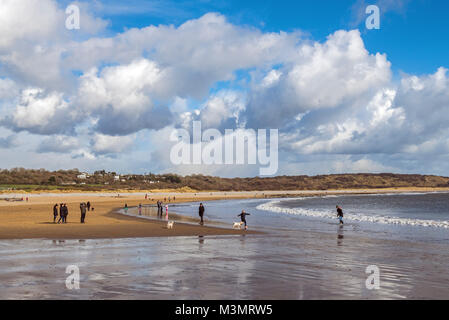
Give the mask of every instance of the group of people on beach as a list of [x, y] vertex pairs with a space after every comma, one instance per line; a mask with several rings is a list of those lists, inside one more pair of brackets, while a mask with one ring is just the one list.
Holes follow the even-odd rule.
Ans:
[[[55, 204], [53, 208], [53, 223], [63, 223], [67, 223], [67, 217], [69, 213], [69, 211], [66, 203], [60, 203], [59, 205]], [[85, 223], [85, 219], [87, 211], [94, 210], [93, 206], [91, 209], [91, 204], [88, 200], [87, 202], [84, 202], [80, 203], [80, 210], [81, 214], [80, 221], [81, 223]], [[59, 215], [59, 220], [56, 222], [56, 220]]]

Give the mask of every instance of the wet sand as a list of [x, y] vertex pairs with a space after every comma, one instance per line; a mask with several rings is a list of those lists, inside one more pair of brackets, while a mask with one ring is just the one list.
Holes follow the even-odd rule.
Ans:
[[[337, 231], [334, 235], [309, 232], [265, 236], [261, 235], [239, 235], [223, 236], [72, 240], [0, 240], [0, 299], [238, 299], [447, 299], [449, 295], [449, 276], [446, 270], [449, 260], [447, 246], [432, 244], [370, 239], [343, 235], [345, 231]], [[370, 265], [377, 265], [380, 271], [380, 290], [368, 290], [364, 284], [368, 276], [365, 268]], [[64, 282], [68, 276], [65, 269], [69, 266], [78, 266], [80, 274], [80, 290], [68, 290]]]

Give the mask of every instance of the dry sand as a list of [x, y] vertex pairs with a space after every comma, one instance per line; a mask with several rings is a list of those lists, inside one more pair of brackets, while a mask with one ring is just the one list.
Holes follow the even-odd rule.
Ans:
[[[54, 239], [83, 239], [175, 236], [222, 235], [241, 234], [245, 231], [234, 230], [230, 228], [218, 228], [181, 223], [177, 223], [173, 230], [166, 229], [166, 222], [140, 219], [123, 215], [117, 212], [117, 208], [122, 208], [125, 203], [130, 207], [141, 204], [154, 204], [156, 200], [171, 197], [172, 202], [201, 201], [223, 199], [250, 198], [283, 197], [351, 193], [375, 193], [448, 191], [448, 189], [440, 188], [436, 189], [428, 188], [395, 188], [391, 189], [338, 190], [330, 191], [276, 191], [254, 192], [211, 192], [185, 193], [169, 192], [156, 194], [151, 193], [146, 201], [143, 193], [123, 193], [119, 195], [115, 193], [65, 193], [57, 194], [51, 193], [45, 194], [8, 194], [0, 195], [0, 199], [7, 197], [28, 197], [30, 201], [10, 201], [0, 200], [0, 239], [29, 239], [33, 238]], [[62, 202], [67, 203], [69, 209], [68, 224], [53, 224], [53, 204]], [[79, 203], [90, 201], [95, 210], [87, 213], [86, 224], [79, 224], [80, 216]], [[257, 231], [246, 231], [248, 233], [257, 233]], [[177, 201], [172, 200], [174, 195]]]
[[[173, 236], [225, 235], [234, 234], [241, 234], [245, 231], [195, 225], [176, 222], [174, 229], [167, 229], [164, 221], [145, 220], [127, 216], [117, 213], [117, 209], [123, 207], [126, 202], [129, 207], [136, 206], [140, 203], [145, 204], [155, 203], [155, 201], [145, 200], [143, 195], [111, 196], [100, 196], [91, 194], [86, 196], [73, 195], [55, 196], [29, 196], [29, 202], [23, 201], [18, 202], [0, 201], [0, 239], [29, 239], [33, 238], [52, 239], [80, 239], [113, 238], [148, 237]], [[69, 213], [66, 224], [53, 224], [53, 204], [62, 202], [67, 203]], [[80, 223], [80, 214], [79, 203], [90, 201], [95, 210], [87, 212], [85, 225]], [[183, 201], [194, 200], [184, 196]], [[254, 231], [246, 231], [246, 233], [257, 233]]]

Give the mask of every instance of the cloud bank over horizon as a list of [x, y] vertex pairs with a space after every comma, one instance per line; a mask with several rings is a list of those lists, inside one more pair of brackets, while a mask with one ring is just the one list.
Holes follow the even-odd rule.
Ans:
[[108, 21], [96, 16], [87, 4], [81, 3], [81, 30], [72, 31], [65, 28], [65, 8], [53, 0], [0, 0], [0, 136], [1, 168], [17, 167], [59, 169], [77, 168], [90, 171], [102, 169], [124, 172], [173, 172], [181, 174], [199, 173], [229, 177], [258, 175], [258, 167], [254, 165], [195, 166], [183, 165], [175, 166], [170, 163], [170, 132], [176, 128], [190, 129], [193, 121], [200, 120], [204, 129], [215, 128], [222, 132], [226, 129], [279, 129], [279, 175], [368, 172], [425, 173], [449, 175], [449, 73], [444, 65], [429, 74], [394, 74], [387, 53], [369, 52], [359, 30], [335, 30], [323, 41], [315, 41], [303, 31], [268, 32], [256, 27], [232, 23], [223, 14], [211, 12], [178, 25], [150, 25], [111, 34]]

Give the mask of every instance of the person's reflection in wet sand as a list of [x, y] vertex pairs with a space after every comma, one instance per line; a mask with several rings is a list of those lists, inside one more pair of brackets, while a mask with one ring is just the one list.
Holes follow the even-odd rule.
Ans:
[[243, 234], [240, 236], [241, 249], [242, 247], [242, 250], [245, 246], [245, 242], [246, 238], [244, 237], [247, 235]]
[[204, 242], [204, 236], [200, 235], [198, 238], [199, 242], [199, 248], [200, 250], [203, 246]]
[[343, 245], [344, 233], [344, 225], [342, 224], [340, 224], [337, 231], [337, 244], [338, 246], [342, 246]]

